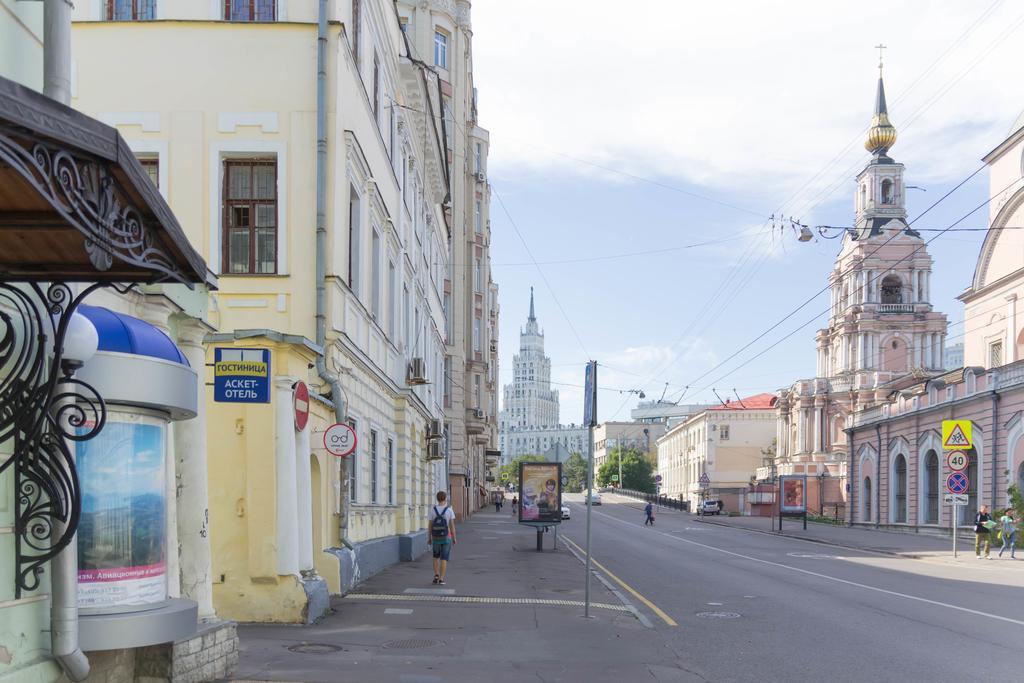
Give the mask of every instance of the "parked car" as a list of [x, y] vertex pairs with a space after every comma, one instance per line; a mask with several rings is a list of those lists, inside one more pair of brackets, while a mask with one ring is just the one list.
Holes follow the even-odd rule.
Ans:
[[561, 508], [561, 519], [566, 520], [570, 519], [570, 507], [563, 505]]
[[721, 515], [723, 508], [722, 501], [718, 500], [704, 500], [698, 508], [698, 515]]
[[590, 499], [590, 504], [593, 506], [597, 506], [602, 504], [601, 495], [597, 492], [592, 492]]

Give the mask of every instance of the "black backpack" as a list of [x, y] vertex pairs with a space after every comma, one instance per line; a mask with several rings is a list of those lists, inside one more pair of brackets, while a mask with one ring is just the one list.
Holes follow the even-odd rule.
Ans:
[[435, 505], [433, 509], [435, 515], [431, 525], [431, 536], [434, 541], [442, 541], [447, 539], [449, 534], [449, 526], [448, 521], [445, 516], [450, 506], [446, 506], [439, 514]]

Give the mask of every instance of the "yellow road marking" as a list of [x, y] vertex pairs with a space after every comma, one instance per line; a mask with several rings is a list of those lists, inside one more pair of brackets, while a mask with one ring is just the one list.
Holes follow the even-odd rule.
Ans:
[[[641, 602], [659, 617], [668, 625], [674, 627], [678, 626], [677, 622], [661, 609], [648, 599], [609, 570], [595, 559], [591, 556], [591, 562], [608, 576]], [[586, 553], [580, 546], [567, 537], [563, 538], [585, 557]]]

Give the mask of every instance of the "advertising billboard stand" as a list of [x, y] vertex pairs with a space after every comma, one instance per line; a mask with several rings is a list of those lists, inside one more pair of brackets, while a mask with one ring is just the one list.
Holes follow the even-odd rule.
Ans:
[[785, 516], [802, 517], [804, 530], [807, 530], [807, 475], [786, 475], [779, 477], [778, 499], [779, 503], [779, 531], [782, 532], [782, 521]]
[[520, 501], [518, 509], [518, 523], [535, 527], [537, 548], [538, 553], [543, 551], [543, 535], [550, 527], [556, 527], [561, 521], [562, 491], [562, 464], [543, 462], [521, 462], [519, 471], [520, 491]]

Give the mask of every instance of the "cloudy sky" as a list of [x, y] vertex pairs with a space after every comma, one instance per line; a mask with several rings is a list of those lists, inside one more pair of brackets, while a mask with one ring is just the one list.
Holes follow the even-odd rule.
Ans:
[[[713, 387], [723, 396], [775, 390], [815, 371], [814, 334], [829, 300], [824, 293], [768, 335], [733, 355], [823, 287], [840, 243], [829, 240], [801, 243], [775, 217], [782, 215], [810, 224], [849, 225], [853, 214], [853, 178], [869, 158], [862, 145], [873, 107], [879, 43], [884, 43], [888, 107], [900, 138], [890, 155], [907, 167], [909, 211], [911, 220], [980, 166], [980, 159], [1004, 138], [1024, 107], [1024, 5], [1012, 0], [875, 4], [801, 1], [708, 3], [644, 0], [629, 3], [477, 0], [473, 5], [474, 57], [482, 124], [490, 130], [494, 277], [501, 287], [501, 383], [507, 382], [533, 285], [566, 423], [581, 420], [583, 363], [590, 357], [601, 363], [599, 419], [626, 419], [635, 398], [620, 391], [633, 388], [687, 401], [714, 401]], [[950, 344], [963, 336], [962, 307], [954, 298], [969, 284], [982, 233], [946, 233], [928, 247], [935, 260], [933, 305], [950, 316]], [[988, 198], [988, 176], [983, 172], [929, 212], [915, 227], [944, 228]], [[988, 213], [982, 209], [960, 227], [985, 227]]]

